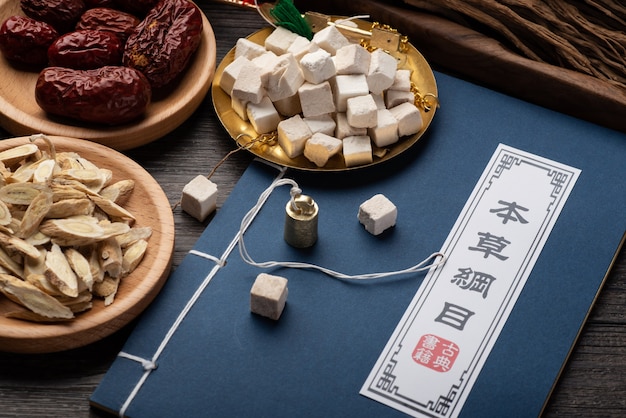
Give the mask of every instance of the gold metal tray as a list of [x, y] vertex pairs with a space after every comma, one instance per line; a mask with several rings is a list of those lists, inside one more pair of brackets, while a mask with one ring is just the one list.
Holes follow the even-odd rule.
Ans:
[[[434, 75], [428, 63], [417, 49], [392, 29], [382, 27], [382, 35], [388, 34], [389, 38], [398, 42], [398, 48], [387, 51], [398, 60], [398, 68], [412, 70], [411, 79], [416, 95], [416, 103], [420, 109], [424, 123], [422, 129], [416, 134], [402, 138], [396, 143], [384, 149], [375, 149], [373, 163], [347, 168], [342, 155], [333, 156], [324, 167], [318, 167], [303, 156], [288, 158], [276, 141], [267, 141], [262, 139], [249, 122], [243, 121], [231, 107], [231, 97], [219, 86], [224, 69], [234, 60], [235, 48], [231, 49], [217, 67], [212, 86], [212, 101], [219, 119], [229, 134], [240, 147], [244, 147], [258, 157], [279, 165], [306, 171], [327, 171], [325, 172], [352, 170], [371, 166], [387, 161], [406, 151], [422, 137], [432, 122], [438, 105], [437, 87]], [[336, 25], [352, 42], [361, 42], [365, 34], [373, 34], [372, 28], [381, 28], [381, 26], [360, 19], [350, 20], [357, 25], [356, 30], [343, 30], [341, 25]], [[249, 40], [262, 45], [269, 34], [273, 31], [273, 27], [267, 27], [248, 36]], [[332, 17], [330, 22], [336, 22], [342, 17]], [[261, 139], [253, 142], [254, 139]]]

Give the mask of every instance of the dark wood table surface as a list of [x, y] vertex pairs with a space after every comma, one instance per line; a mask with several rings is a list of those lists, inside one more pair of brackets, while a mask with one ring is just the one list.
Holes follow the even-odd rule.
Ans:
[[[544, 416], [549, 417], [609, 417], [626, 416], [626, 292], [626, 250], [622, 250], [610, 272], [576, 344], [547, 404]], [[88, 400], [124, 343], [132, 328], [132, 324], [109, 337], [85, 347], [59, 353], [31, 355], [0, 352], [0, 417], [85, 417], [108, 416], [102, 412], [90, 408]], [[178, 128], [164, 137], [150, 144], [124, 153], [144, 167], [160, 183], [171, 203], [178, 202], [183, 186], [198, 174], [208, 174], [226, 154], [235, 148], [233, 142], [223, 129], [215, 115], [209, 94], [194, 114]], [[265, 26], [265, 22], [252, 10], [204, 0], [198, 3], [210, 21], [216, 36], [218, 64], [237, 40]], [[176, 229], [176, 239], [173, 265], [175, 269], [193, 245], [210, 220], [200, 223], [177, 208], [174, 214]], [[219, 188], [218, 211], [252, 157], [245, 152], [237, 152], [218, 168], [212, 178]], [[10, 137], [10, 133], [0, 130], [0, 138]]]

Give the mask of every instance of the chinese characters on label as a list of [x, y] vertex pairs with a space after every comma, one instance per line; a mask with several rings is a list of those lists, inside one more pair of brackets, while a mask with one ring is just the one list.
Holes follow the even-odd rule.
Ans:
[[458, 416], [511, 311], [532, 271], [534, 265], [579, 175], [580, 170], [500, 144], [492, 157], [460, 214], [441, 250], [448, 257], [445, 265], [429, 272], [361, 389], [362, 394], [413, 416], [446, 417]]

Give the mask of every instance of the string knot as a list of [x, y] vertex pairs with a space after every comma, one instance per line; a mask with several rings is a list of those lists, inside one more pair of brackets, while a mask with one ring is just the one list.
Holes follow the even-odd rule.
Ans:
[[294, 199], [302, 194], [302, 190], [298, 187], [297, 186], [293, 186], [290, 191], [290, 196], [291, 194], [292, 199]]
[[142, 363], [143, 369], [146, 371], [151, 371], [156, 369], [157, 367], [156, 363], [152, 361], [145, 361], [143, 362]]

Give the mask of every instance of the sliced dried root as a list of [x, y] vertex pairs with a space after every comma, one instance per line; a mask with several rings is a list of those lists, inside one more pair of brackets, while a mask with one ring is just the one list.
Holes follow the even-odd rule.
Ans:
[[94, 205], [93, 201], [87, 198], [69, 198], [53, 202], [46, 215], [46, 218], [62, 218], [81, 215], [88, 215], [94, 212]]
[[105, 231], [98, 223], [97, 219], [89, 216], [73, 216], [63, 219], [53, 219], [47, 220], [41, 224], [40, 231], [44, 234], [49, 236], [53, 241], [56, 240], [63, 242], [66, 246], [80, 246], [89, 244], [101, 240], [105, 235]]
[[46, 255], [45, 264], [46, 268], [44, 274], [46, 278], [64, 294], [71, 297], [78, 297], [78, 279], [61, 249], [57, 244], [53, 244], [51, 248]]
[[129, 212], [121, 206], [117, 204], [112, 201], [102, 197], [96, 194], [88, 196], [103, 211], [113, 219], [118, 219], [127, 220], [133, 222], [135, 221], [135, 217]]
[[0, 225], [5, 226], [10, 224], [12, 220], [12, 216], [9, 208], [4, 202], [0, 200]]
[[74, 317], [66, 318], [52, 318], [40, 315], [32, 311], [24, 310], [20, 310], [18, 311], [13, 311], [5, 313], [5, 317], [9, 318], [25, 320], [30, 322], [47, 323], [55, 323], [60, 322], [71, 321]]
[[74, 317], [73, 311], [53, 297], [45, 293], [33, 285], [14, 276], [6, 274], [0, 274], [0, 291], [11, 300], [27, 308], [36, 314], [51, 319], [70, 319]]
[[35, 233], [44, 217], [45, 217], [52, 205], [52, 193], [46, 190], [41, 192], [31, 201], [22, 218], [17, 234], [21, 238], [26, 238]]
[[106, 187], [99, 192], [100, 196], [113, 202], [117, 204], [122, 204], [134, 189], [135, 184], [134, 180], [128, 179], [119, 181]]
[[[122, 206], [135, 188], [134, 180], [119, 180], [114, 182], [111, 170], [101, 168], [74, 152], [56, 152], [54, 145], [45, 135], [32, 135], [29, 143], [0, 152], [0, 292], [24, 308], [4, 315], [11, 318], [46, 323], [71, 320], [76, 314], [92, 309], [94, 297], [103, 300], [105, 307], [113, 303], [123, 278], [132, 273], [144, 258], [152, 231], [149, 227], [134, 226], [136, 217]], [[43, 139], [47, 147], [40, 149], [34, 142]]]
[[79, 291], [87, 290], [91, 292], [93, 288], [93, 284], [94, 280], [88, 259], [84, 255], [74, 248], [68, 248], [63, 252], [69, 264], [79, 280], [78, 287]]
[[123, 257], [121, 248], [115, 239], [112, 237], [100, 242], [100, 246], [99, 248], [101, 259], [101, 268], [112, 278], [120, 278], [122, 275], [122, 263]]
[[99, 282], [94, 285], [94, 293], [96, 296], [104, 298], [104, 302], [105, 306], [109, 306], [113, 302], [118, 290], [120, 282], [120, 278], [113, 278], [105, 275], [103, 281]]
[[32, 177], [33, 182], [38, 183], [44, 183], [50, 179], [58, 170], [58, 166], [55, 160], [51, 159], [44, 159], [46, 160], [41, 160], [34, 170]]
[[123, 254], [122, 267], [124, 273], [127, 274], [135, 269], [141, 261], [146, 253], [148, 244], [146, 240], [140, 239], [132, 244], [126, 248]]
[[36, 155], [39, 151], [39, 147], [34, 144], [29, 143], [23, 145], [17, 146], [13, 148], [0, 152], [0, 160], [5, 166], [9, 167], [32, 156]]
[[11, 236], [4, 233], [0, 232], [0, 246], [1, 246], [10, 253], [17, 253], [23, 256], [31, 258], [38, 258], [40, 254], [39, 250], [35, 246], [20, 238], [15, 236]]
[[6, 204], [17, 205], [28, 205], [43, 191], [48, 189], [47, 185], [36, 183], [10, 183], [0, 188], [0, 200]]

